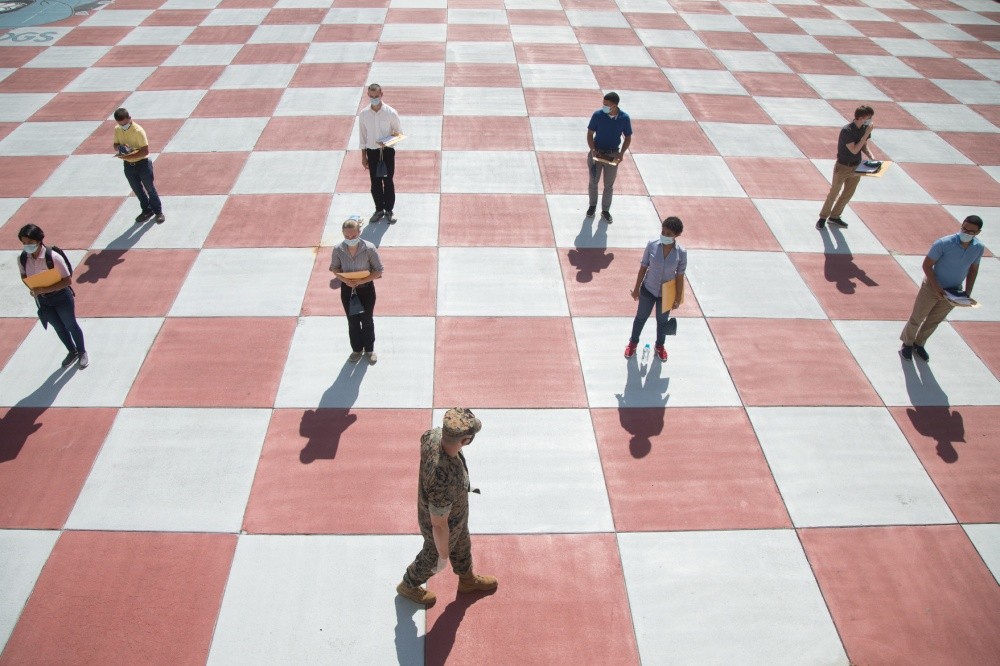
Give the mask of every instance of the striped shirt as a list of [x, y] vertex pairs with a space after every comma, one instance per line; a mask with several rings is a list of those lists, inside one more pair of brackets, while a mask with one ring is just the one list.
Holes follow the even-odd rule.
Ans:
[[363, 238], [358, 245], [356, 254], [352, 257], [345, 242], [341, 243], [333, 248], [330, 267], [333, 272], [344, 273], [365, 270], [381, 273], [383, 268], [376, 246]]

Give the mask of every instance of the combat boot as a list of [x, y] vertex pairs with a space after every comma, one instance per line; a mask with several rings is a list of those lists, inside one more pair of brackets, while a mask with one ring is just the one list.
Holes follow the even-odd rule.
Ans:
[[423, 605], [429, 609], [436, 601], [436, 595], [429, 590], [421, 586], [411, 587], [405, 584], [405, 582], [401, 582], [396, 589], [398, 594], [416, 603]]
[[497, 577], [489, 576], [479, 575], [470, 572], [470, 573], [459, 577], [458, 593], [466, 593], [480, 591], [490, 592], [496, 589], [498, 585]]

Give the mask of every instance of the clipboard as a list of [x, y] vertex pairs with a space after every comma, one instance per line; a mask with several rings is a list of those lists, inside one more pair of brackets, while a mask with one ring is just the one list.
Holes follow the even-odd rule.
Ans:
[[52, 286], [64, 279], [57, 268], [52, 268], [21, 279], [30, 288], [34, 289], [39, 288], [43, 288]]
[[381, 138], [376, 141], [381, 144], [385, 147], [390, 147], [398, 143], [406, 138], [406, 135], [401, 134], [397, 135], [390, 135]]
[[863, 177], [877, 178], [881, 178], [893, 163], [894, 162], [886, 160], [881, 162], [881, 166], [877, 171], [869, 173], [854, 171]]
[[[665, 311], [672, 308], [672, 307], [677, 295], [677, 277], [667, 282], [664, 282], [661, 289], [661, 310]], [[682, 291], [681, 296], [680, 304], [683, 304], [684, 294]]]
[[595, 162], [617, 167], [620, 163], [620, 161], [616, 159], [610, 160], [594, 155], [593, 160]]

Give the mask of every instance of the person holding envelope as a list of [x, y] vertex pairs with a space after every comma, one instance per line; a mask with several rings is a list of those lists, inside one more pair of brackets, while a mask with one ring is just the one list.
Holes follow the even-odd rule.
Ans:
[[[683, 223], [678, 217], [673, 216], [663, 219], [660, 238], [648, 243], [642, 256], [636, 282], [631, 295], [638, 305], [630, 339], [624, 353], [626, 359], [635, 355], [641, 332], [655, 305], [656, 311], [656, 341], [654, 349], [661, 361], [667, 361], [668, 354], [664, 346], [670, 310], [678, 307], [683, 302], [685, 273], [687, 264], [687, 253], [675, 240], [683, 233]], [[663, 300], [664, 293], [672, 295], [673, 299], [668, 303]]]
[[360, 221], [356, 218], [350, 218], [343, 223], [342, 230], [344, 241], [333, 248], [330, 269], [341, 282], [341, 299], [347, 316], [349, 336], [352, 352], [348, 359], [356, 364], [366, 353], [370, 364], [374, 365], [378, 360], [374, 350], [375, 336], [373, 313], [376, 301], [376, 294], [373, 282], [382, 276], [383, 268], [376, 246], [372, 243], [360, 238]]
[[75, 317], [75, 297], [71, 284], [71, 268], [61, 249], [44, 246], [44, 231], [34, 224], [27, 224], [20, 229], [18, 237], [23, 246], [23, 250], [18, 259], [18, 265], [21, 276], [37, 303], [39, 317], [45, 327], [50, 323], [68, 352], [61, 365], [66, 368], [76, 362], [81, 370], [89, 365], [83, 333]]

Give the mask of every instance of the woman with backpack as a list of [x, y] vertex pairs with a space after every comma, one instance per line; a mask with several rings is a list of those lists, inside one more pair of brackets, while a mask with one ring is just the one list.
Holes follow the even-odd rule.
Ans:
[[69, 352], [62, 363], [62, 367], [67, 367], [76, 362], [81, 369], [88, 367], [89, 361], [85, 348], [84, 337], [75, 315], [75, 297], [71, 284], [72, 269], [68, 260], [60, 248], [44, 246], [44, 231], [35, 224], [27, 224], [20, 229], [18, 237], [24, 248], [19, 258], [19, 270], [23, 280], [50, 271], [54, 271], [49, 279], [42, 279], [41, 283], [48, 282], [44, 287], [37, 283], [33, 287], [29, 285], [29, 289], [38, 306], [38, 314], [44, 328], [50, 323]]

